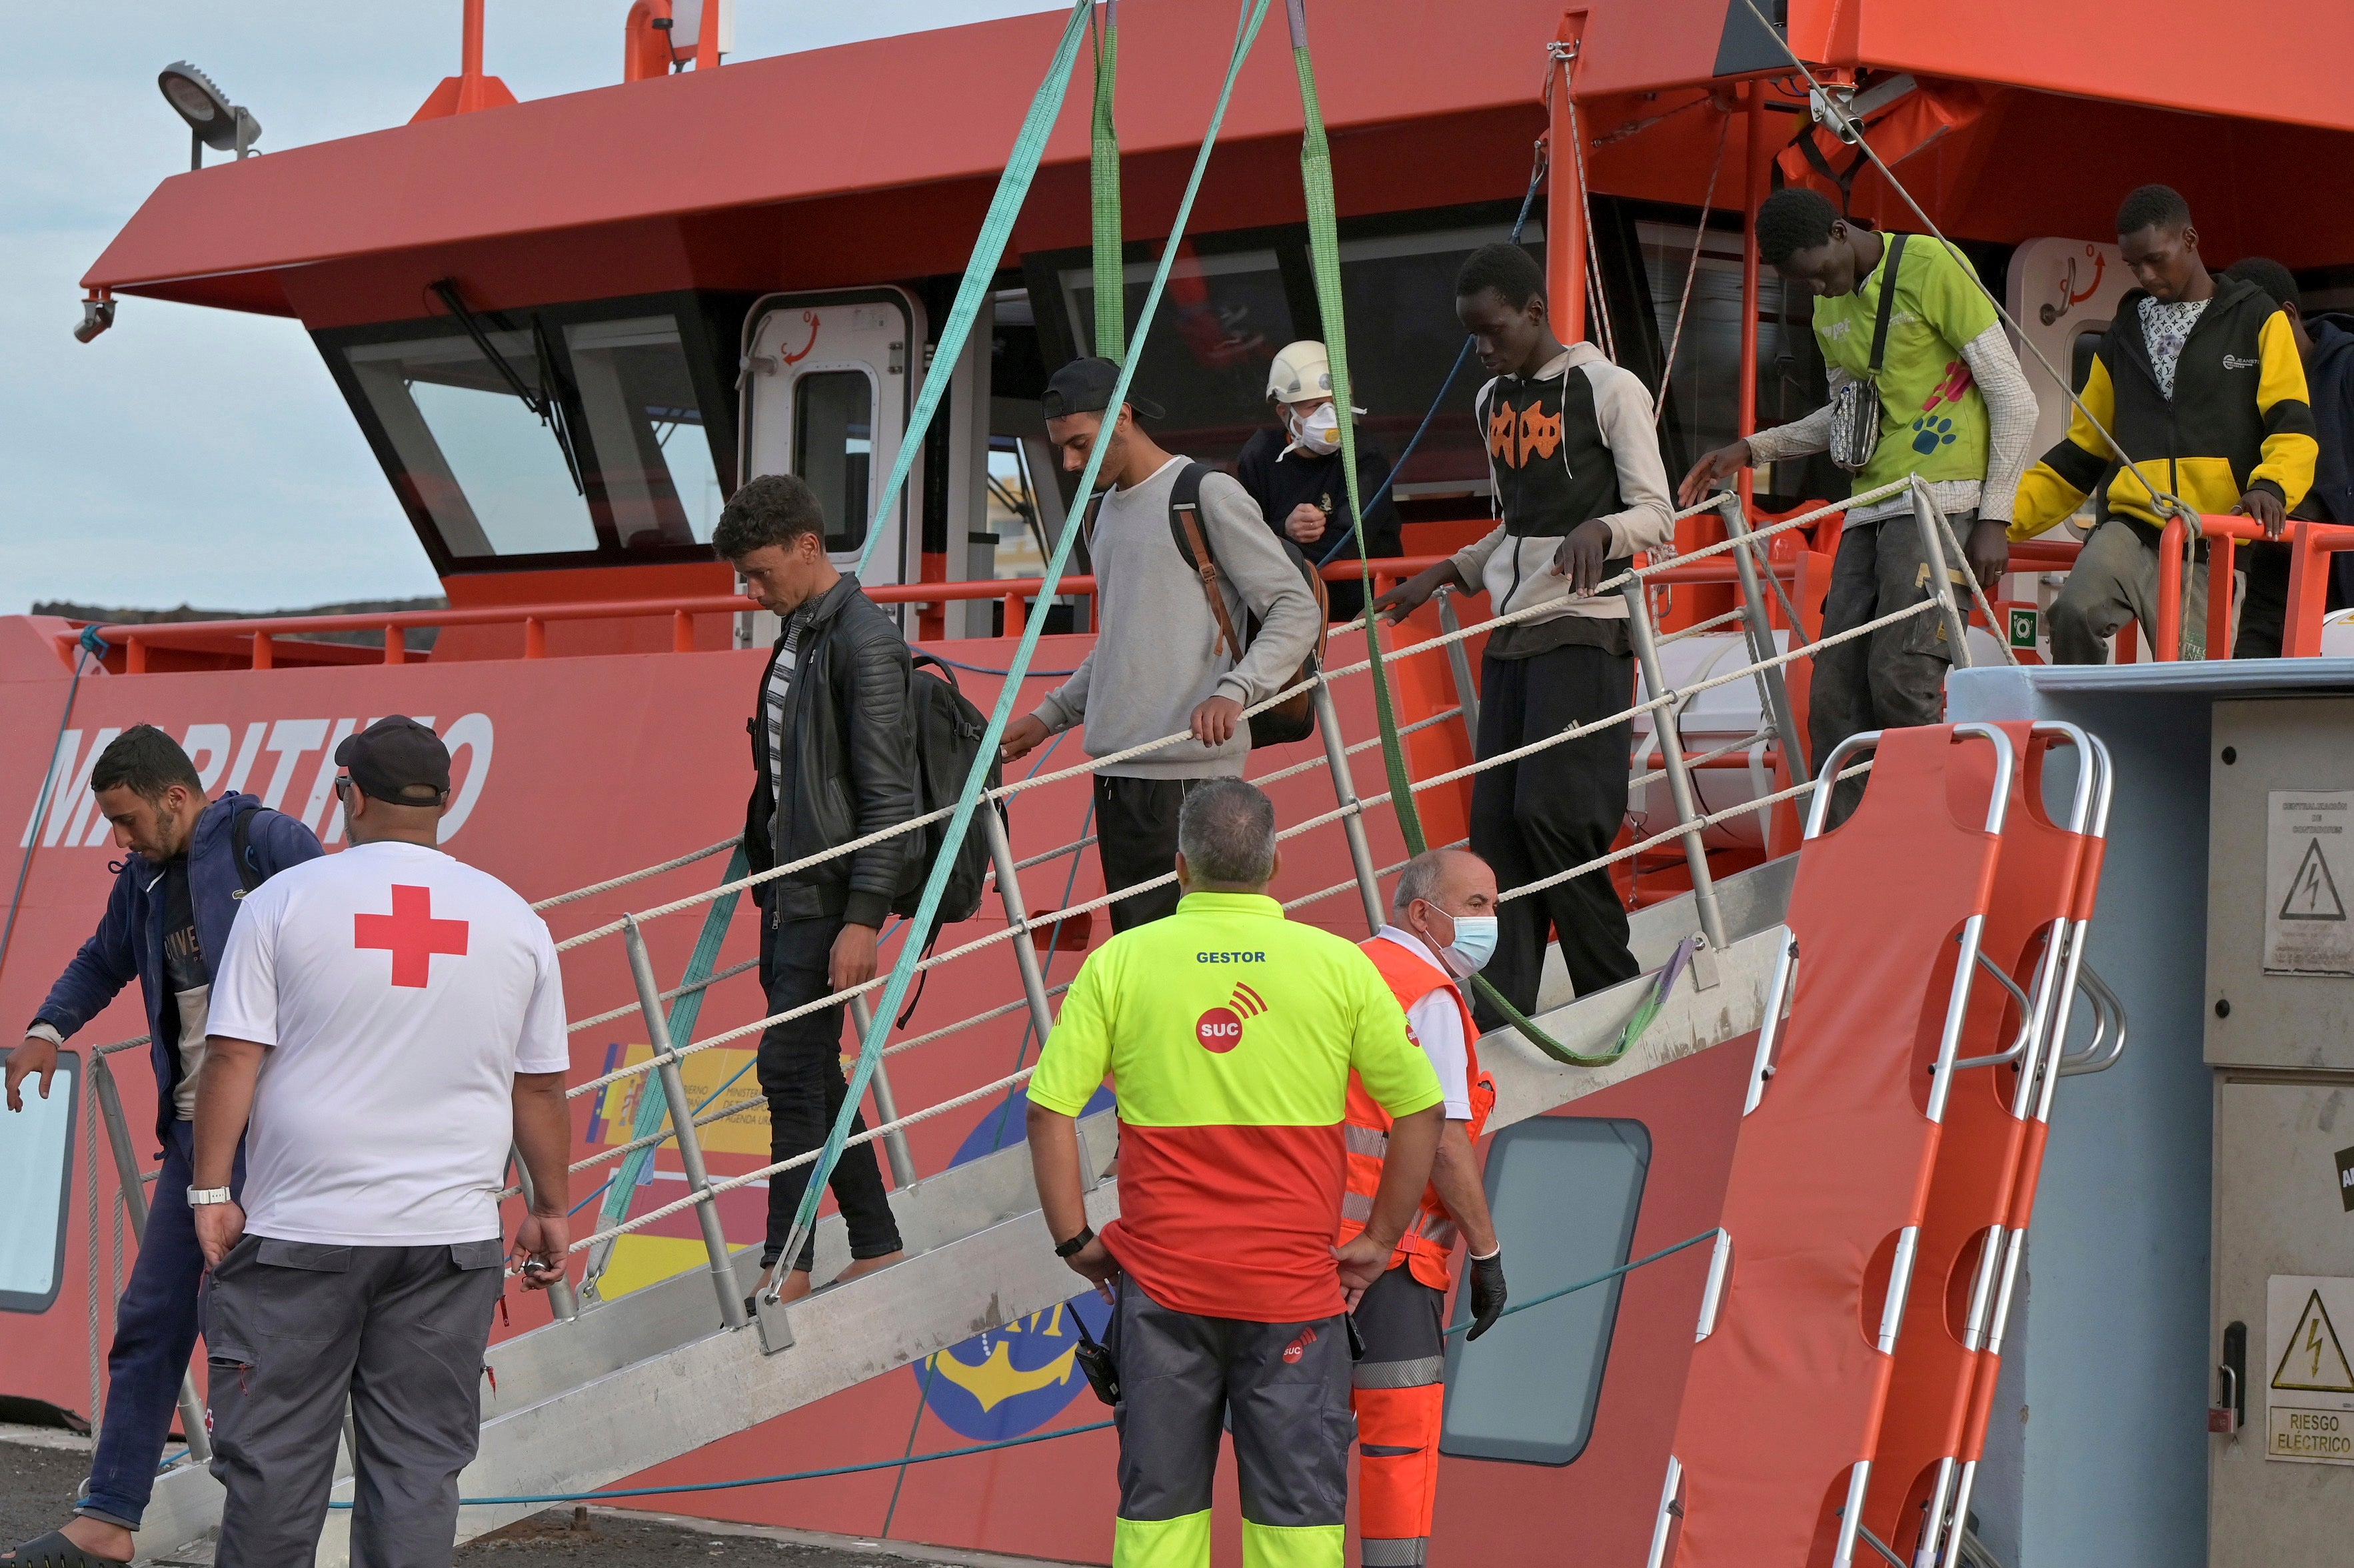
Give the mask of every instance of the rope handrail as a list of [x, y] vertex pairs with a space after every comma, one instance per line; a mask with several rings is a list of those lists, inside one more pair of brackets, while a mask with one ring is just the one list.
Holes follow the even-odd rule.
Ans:
[[[953, 810], [944, 807], [785, 864], [634, 914], [641, 924], [694, 907], [722, 895], [798, 873], [946, 819]], [[1598, 599], [1629, 582], [1813, 524], [1824, 517], [1894, 493], [1907, 486], [1901, 480], [1649, 566], [1632, 568], [1598, 585], [1591, 598]], [[1191, 738], [1188, 729], [1059, 770], [1010, 782], [983, 794], [982, 800], [1002, 802], [1018, 794], [1140, 758]], [[1559, 610], [1559, 602], [1548, 600], [1440, 634], [1401, 650], [1394, 658], [1419, 657], [1479, 634]], [[1293, 683], [1246, 709], [1244, 716], [1255, 715], [1313, 687], [1315, 678]], [[560, 953], [621, 931], [625, 922], [616, 920], [557, 942]], [[1671, 514], [1675, 521], [1720, 509], [1735, 499], [1729, 492]], [[1339, 679], [1370, 671], [1371, 659], [1323, 672], [1322, 680]], [[1320, 758], [1303, 766], [1303, 770], [1324, 765]]]
[[727, 852], [741, 840], [739, 832], [706, 847], [656, 864], [535, 902], [529, 907], [536, 912], [573, 902], [650, 878]]
[[[1926, 599], [1810, 644], [1677, 687], [1604, 718], [1568, 728], [1520, 747], [1412, 783], [1411, 789], [1417, 794], [1631, 720], [1635, 715], [1681, 702], [1710, 689], [1750, 677], [1840, 642], [1868, 636], [1885, 627], [1939, 608], [1935, 600]], [[1174, 870], [1062, 909], [1031, 917], [917, 961], [914, 970], [922, 972], [1047, 926], [1176, 881]], [[681, 1057], [726, 1044], [878, 989], [887, 977], [878, 977], [715, 1035], [675, 1047], [674, 1054]], [[1391, 802], [1392, 793], [1385, 790], [1317, 815], [1278, 832], [1278, 842]], [[574, 1098], [599, 1089], [610, 1083], [653, 1070], [663, 1058], [656, 1057], [609, 1072], [567, 1090]], [[1774, 802], [1763, 800], [1745, 802], [1731, 814], [1755, 810]]]

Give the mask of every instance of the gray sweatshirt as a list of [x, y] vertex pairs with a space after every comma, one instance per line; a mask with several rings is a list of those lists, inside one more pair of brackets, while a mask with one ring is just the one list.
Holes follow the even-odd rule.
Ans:
[[[1193, 708], [1214, 694], [1250, 705], [1284, 689], [1313, 646], [1319, 618], [1314, 598], [1255, 503], [1233, 476], [1212, 471], [1202, 485], [1200, 520], [1219, 567], [1230, 617], [1240, 630], [1246, 608], [1262, 625], [1239, 663], [1231, 648], [1216, 652], [1220, 634], [1200, 581], [1178, 553], [1169, 524], [1170, 493], [1186, 459], [1173, 458], [1140, 486], [1106, 493], [1089, 540], [1095, 570], [1097, 642], [1075, 674], [1040, 704], [1035, 714], [1055, 733], [1085, 720], [1085, 748], [1099, 758], [1188, 728]], [[1246, 723], [1224, 747], [1210, 748], [1191, 738], [1104, 769], [1110, 776], [1170, 779], [1241, 776], [1250, 747]]]

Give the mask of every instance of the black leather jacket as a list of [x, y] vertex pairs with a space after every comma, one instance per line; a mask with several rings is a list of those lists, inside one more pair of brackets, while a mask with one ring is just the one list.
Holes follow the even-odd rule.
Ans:
[[[916, 813], [916, 757], [909, 703], [910, 655], [896, 625], [846, 576], [812, 605], [797, 650], [799, 667], [784, 715], [784, 800], [772, 800], [764, 698], [781, 636], [758, 686], [749, 730], [756, 780], [748, 808], [744, 849], [753, 873], [801, 858], [906, 821]], [[907, 852], [917, 835], [904, 834], [754, 889], [770, 922], [839, 915], [850, 922], [879, 928], [913, 862]]]

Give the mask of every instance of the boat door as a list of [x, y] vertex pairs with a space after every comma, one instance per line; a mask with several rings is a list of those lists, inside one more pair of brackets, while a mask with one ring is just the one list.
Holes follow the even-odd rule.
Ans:
[[[813, 488], [826, 515], [828, 554], [844, 571], [854, 569], [866, 545], [875, 505], [907, 429], [925, 336], [923, 308], [909, 293], [896, 287], [769, 294], [754, 304], [744, 326], [739, 482], [767, 473], [795, 473]], [[863, 576], [868, 586], [909, 581], [919, 545], [911, 534], [923, 480], [919, 457]]]

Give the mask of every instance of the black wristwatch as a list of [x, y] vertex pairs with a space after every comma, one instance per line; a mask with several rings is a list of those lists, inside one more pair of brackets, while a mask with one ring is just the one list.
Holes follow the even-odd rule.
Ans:
[[1096, 1234], [1091, 1227], [1083, 1224], [1082, 1229], [1072, 1237], [1057, 1245], [1054, 1250], [1057, 1258], [1067, 1259], [1082, 1251], [1095, 1240]]

